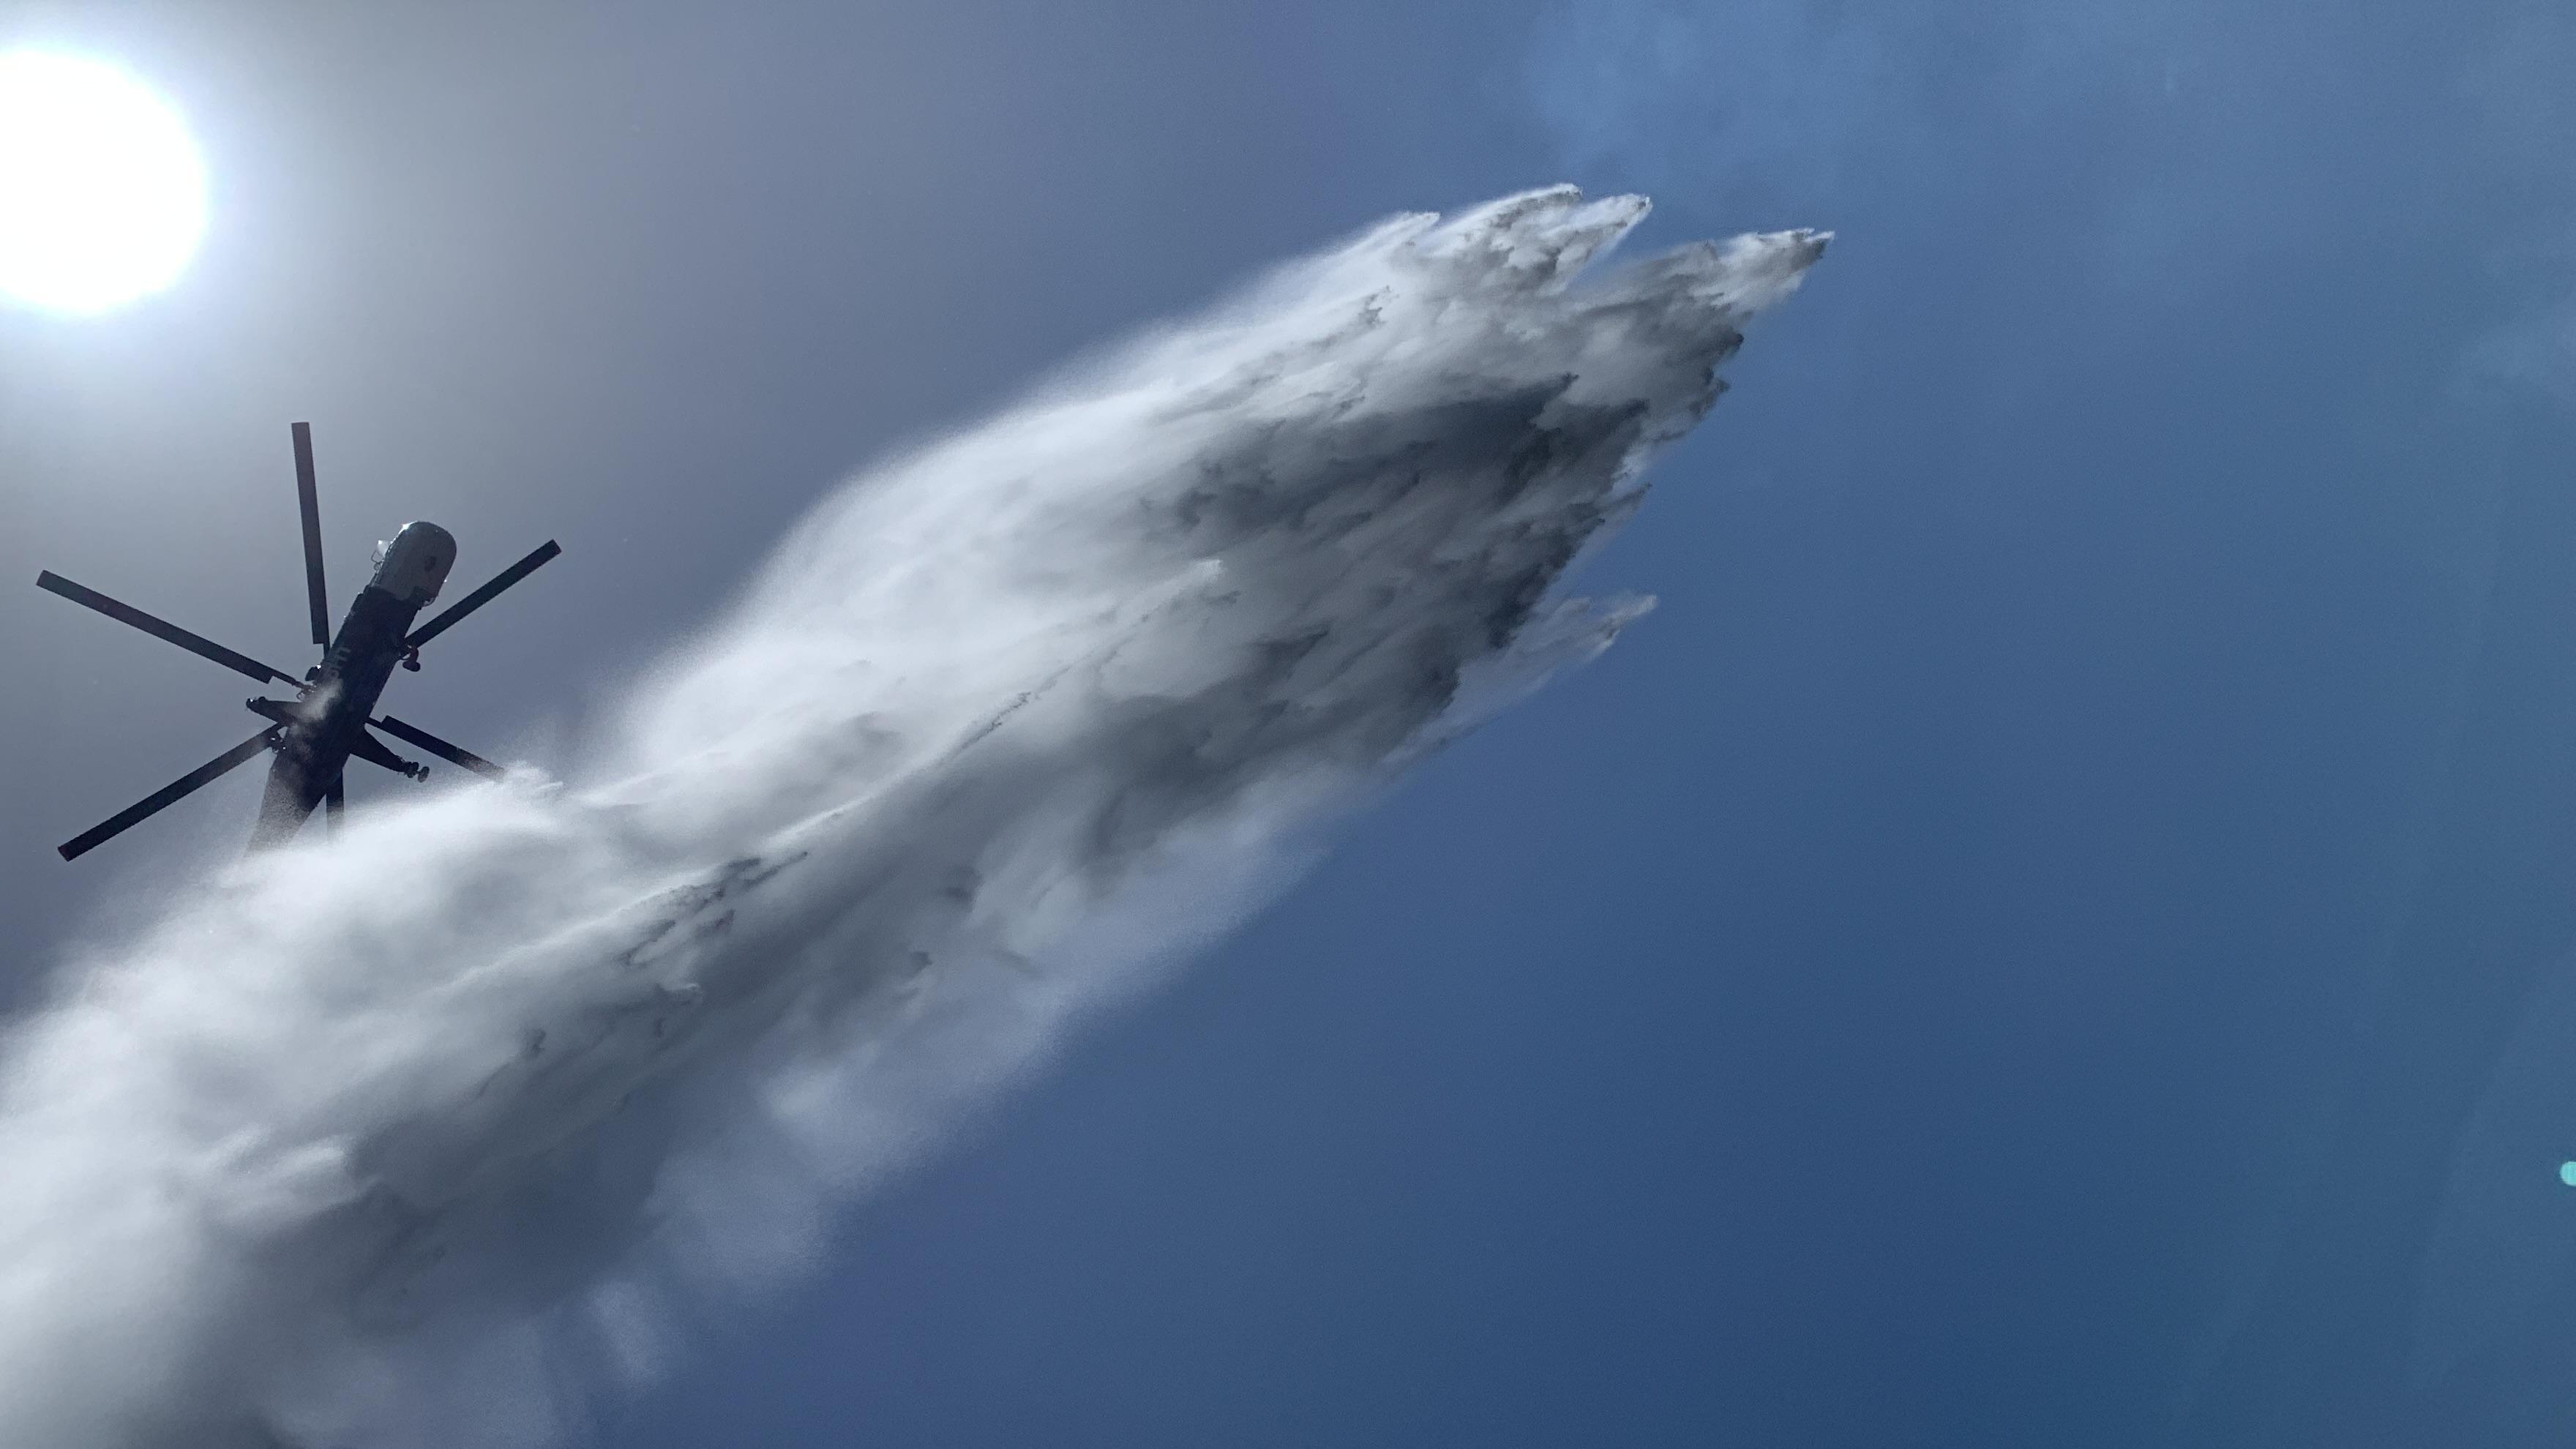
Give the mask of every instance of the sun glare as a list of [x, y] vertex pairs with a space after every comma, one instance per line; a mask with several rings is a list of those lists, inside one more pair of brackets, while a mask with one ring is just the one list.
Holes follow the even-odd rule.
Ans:
[[205, 179], [194, 143], [174, 109], [149, 87], [112, 63], [64, 54], [24, 50], [0, 53], [0, 298], [55, 312], [101, 312], [167, 287], [192, 257], [205, 227]]

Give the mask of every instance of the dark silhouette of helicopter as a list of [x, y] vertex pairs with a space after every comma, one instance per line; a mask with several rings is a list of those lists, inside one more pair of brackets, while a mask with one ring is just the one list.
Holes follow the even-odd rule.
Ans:
[[551, 539], [416, 630], [411, 622], [437, 595], [457, 555], [453, 537], [432, 522], [410, 522], [378, 550], [373, 576], [353, 601], [335, 637], [329, 623], [309, 425], [292, 424], [313, 641], [326, 652], [300, 679], [48, 571], [39, 573], [38, 586], [260, 681], [282, 683], [296, 689], [293, 702], [253, 697], [245, 705], [271, 722], [257, 735], [57, 848], [68, 862], [265, 751], [276, 752], [250, 848], [272, 846], [291, 838], [320, 803], [334, 827], [344, 806], [343, 769], [352, 758], [425, 780], [428, 767], [398, 757], [369, 731], [371, 726], [471, 771], [496, 779], [505, 773], [491, 762], [391, 716], [370, 717], [396, 665], [417, 672], [421, 647], [561, 552]]

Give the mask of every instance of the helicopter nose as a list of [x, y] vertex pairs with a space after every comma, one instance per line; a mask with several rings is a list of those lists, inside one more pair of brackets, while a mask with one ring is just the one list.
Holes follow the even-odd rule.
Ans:
[[425, 604], [437, 595], [457, 555], [453, 537], [435, 523], [416, 521], [405, 525], [384, 548], [371, 584], [409, 603]]

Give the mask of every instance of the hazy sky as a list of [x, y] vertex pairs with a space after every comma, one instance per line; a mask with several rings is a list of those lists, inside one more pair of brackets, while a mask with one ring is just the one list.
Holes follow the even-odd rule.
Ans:
[[[2576, 1197], [2555, 1176], [2576, 1149], [2576, 432], [2575, 21], [2546, 3], [2319, 7], [1595, 3], [1583, 4], [561, 6], [35, 8], [0, 33], [114, 53], [165, 87], [199, 130], [215, 190], [206, 253], [173, 292], [79, 322], [0, 312], [0, 576], [53, 567], [255, 654], [293, 658], [303, 629], [286, 422], [313, 420], [336, 589], [409, 516], [449, 526], [475, 578], [553, 535], [567, 554], [397, 682], [393, 708], [475, 750], [545, 759], [632, 663], [712, 611], [789, 519], [853, 464], [972, 416], [1056, 362], [1380, 215], [1562, 180], [1654, 194], [1653, 239], [1798, 224], [1841, 232], [1807, 293], [1761, 326], [1728, 398], [1591, 580], [1664, 600], [1604, 661], [1440, 759], [1294, 895], [1170, 991], [1095, 1034], [967, 1148], [853, 1216], [833, 1270], [770, 1309], [718, 1319], [679, 1379], [602, 1417], [610, 1444], [2545, 1444], [2576, 1430]], [[246, 830], [254, 771], [70, 868], [51, 846], [245, 733], [230, 677], [29, 589], [2, 609], [0, 880], [15, 989], [203, 843]]]

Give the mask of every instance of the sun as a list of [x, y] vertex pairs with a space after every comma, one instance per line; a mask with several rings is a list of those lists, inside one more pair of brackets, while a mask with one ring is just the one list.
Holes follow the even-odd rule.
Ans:
[[206, 229], [205, 177], [195, 146], [179, 116], [161, 96], [126, 71], [105, 61], [45, 51], [0, 51], [0, 299], [51, 311], [80, 314], [104, 311], [165, 288], [183, 271]]

